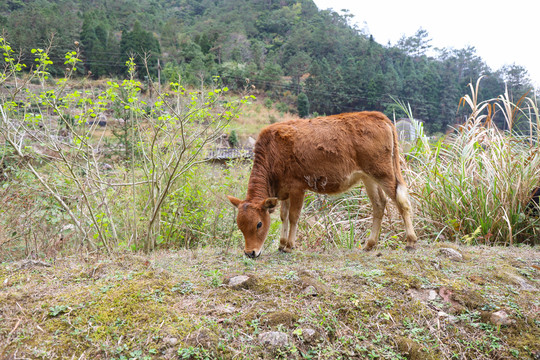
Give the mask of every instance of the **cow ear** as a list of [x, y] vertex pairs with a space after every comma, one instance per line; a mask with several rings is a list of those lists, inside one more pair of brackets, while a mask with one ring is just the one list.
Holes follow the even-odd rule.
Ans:
[[278, 198], [274, 197], [270, 198], [268, 198], [263, 201], [262, 207], [270, 212], [274, 212], [273, 211], [277, 205], [278, 201]]
[[238, 208], [239, 205], [242, 201], [239, 199], [232, 196], [228, 196], [227, 194], [227, 197], [231, 203], [231, 204], [237, 208]]

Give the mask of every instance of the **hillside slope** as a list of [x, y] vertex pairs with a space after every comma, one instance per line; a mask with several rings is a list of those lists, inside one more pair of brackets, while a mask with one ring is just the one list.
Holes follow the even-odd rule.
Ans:
[[[53, 75], [60, 76], [64, 73], [64, 54], [79, 47], [83, 61], [79, 74], [95, 77], [126, 77], [126, 60], [134, 53], [141, 70], [144, 54], [148, 54], [149, 74], [157, 79], [158, 63], [163, 81], [177, 81], [180, 77], [184, 84], [195, 86], [212, 83], [217, 75], [230, 88], [241, 89], [249, 83], [266, 92], [276, 100], [285, 101], [292, 109], [296, 108], [296, 97], [302, 92], [307, 95], [311, 112], [326, 114], [363, 110], [379, 110], [390, 116], [395, 112], [402, 116], [393, 99], [399, 99], [411, 105], [415, 117], [424, 121], [428, 131], [445, 131], [448, 126], [463, 118], [457, 110], [460, 97], [467, 84], [485, 76], [480, 100], [489, 99], [504, 93], [506, 87], [515, 100], [532, 88], [527, 70], [516, 64], [499, 69], [490, 69], [473, 47], [462, 49], [440, 49], [427, 52], [431, 48], [429, 34], [422, 30], [391, 45], [383, 45], [376, 42], [377, 34], [368, 34], [357, 28], [349, 13], [318, 9], [312, 0], [277, 0], [257, 1], [235, 0], [149, 0], [93, 1], [65, 0], [59, 1], [30, 0], [26, 1], [10, 1], [0, 5], [0, 28], [15, 50], [21, 49], [23, 60], [29, 68], [35, 63], [31, 48], [47, 48], [54, 33], [51, 54]], [[501, 126], [504, 122], [503, 115], [495, 115], [495, 121]]]
[[281, 254], [269, 249], [256, 261], [245, 258], [237, 250], [211, 249], [141, 255], [123, 254], [112, 257], [73, 256], [48, 263], [29, 260], [0, 264], [0, 358], [152, 359], [157, 358], [210, 359], [299, 358], [406, 359], [538, 359], [540, 355], [539, 251], [535, 248], [468, 247], [457, 248], [463, 259], [448, 257], [450, 251], [435, 247], [420, 247], [415, 253], [386, 249], [372, 252], [328, 250], [324, 252], [301, 252]]

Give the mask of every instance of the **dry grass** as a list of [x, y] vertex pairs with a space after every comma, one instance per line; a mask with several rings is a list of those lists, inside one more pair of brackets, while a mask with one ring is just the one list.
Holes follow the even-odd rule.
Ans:
[[[406, 155], [409, 161], [403, 166], [408, 178], [412, 196], [418, 204], [418, 215], [434, 239], [454, 240], [469, 244], [497, 244], [512, 245], [516, 243], [538, 244], [540, 225], [538, 217], [530, 211], [531, 192], [540, 184], [540, 149], [538, 125], [538, 108], [532, 99], [523, 97], [514, 104], [506, 93], [497, 98], [479, 102], [478, 97], [480, 78], [474, 87], [470, 84], [471, 94], [462, 98], [463, 105], [469, 108], [470, 116], [451, 133], [433, 144], [424, 133], [420, 123], [413, 121], [419, 136], [416, 144]], [[506, 122], [506, 130], [499, 129], [493, 122], [494, 113], [502, 114]], [[402, 109], [412, 118], [412, 110], [401, 104]]]
[[290, 119], [297, 119], [298, 115], [287, 113], [281, 113], [273, 106], [269, 108], [264, 105], [264, 98], [260, 97], [249, 105], [244, 107], [240, 116], [235, 122], [231, 124], [231, 128], [236, 130], [244, 141], [249, 136], [256, 138], [261, 129], [272, 123]]
[[[539, 252], [536, 248], [454, 247], [464, 255], [464, 261], [453, 261], [442, 255], [436, 247], [422, 246], [414, 254], [385, 248], [368, 254], [354, 249], [281, 254], [269, 247], [257, 261], [241, 257], [239, 248], [231, 252], [209, 248], [194, 251], [158, 252], [145, 256], [126, 254], [104, 257], [81, 255], [58, 259], [53, 263], [23, 261], [0, 264], [0, 358], [88, 359], [219, 358], [225, 359], [282, 358], [336, 359], [340, 358], [405, 359], [525, 359], [540, 355], [539, 278]], [[257, 340], [260, 333], [273, 330], [288, 334], [288, 344], [277, 348], [264, 346]], [[242, 273], [252, 278], [244, 289], [234, 289], [226, 285], [229, 278]], [[509, 315], [506, 326], [490, 322], [491, 314], [502, 309]], [[315, 337], [307, 338], [308, 329], [315, 330]]]

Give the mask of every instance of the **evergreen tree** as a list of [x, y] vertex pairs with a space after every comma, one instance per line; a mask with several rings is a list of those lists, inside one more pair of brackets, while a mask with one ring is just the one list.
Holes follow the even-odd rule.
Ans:
[[102, 76], [111, 76], [121, 66], [118, 55], [118, 46], [113, 37], [110, 33], [109, 26], [99, 19], [104, 19], [102, 12], [89, 12], [84, 14], [84, 19], [80, 36], [82, 53], [86, 69], [94, 78], [98, 78]]
[[[146, 70], [141, 70], [145, 62], [148, 68], [148, 73], [152, 76], [157, 76], [157, 62], [161, 51], [159, 43], [152, 33], [143, 30], [139, 22], [135, 22], [132, 30], [122, 32], [122, 37], [120, 43], [120, 48], [122, 63], [125, 63], [130, 57], [135, 56], [136, 60], [135, 62], [139, 65], [138, 76], [143, 78], [146, 74]], [[122, 72], [126, 71], [126, 67], [122, 67]]]
[[297, 94], [300, 92], [300, 79], [303, 74], [307, 71], [310, 65], [311, 59], [307, 53], [303, 52], [299, 52], [289, 59], [286, 65], [287, 72], [292, 78], [293, 82], [293, 86]]
[[297, 108], [299, 116], [303, 118], [308, 117], [309, 113], [309, 101], [307, 95], [303, 92], [298, 95], [297, 104]]

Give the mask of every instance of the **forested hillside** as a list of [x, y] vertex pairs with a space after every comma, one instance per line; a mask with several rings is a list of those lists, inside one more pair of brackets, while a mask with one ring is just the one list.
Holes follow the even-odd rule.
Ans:
[[[494, 71], [477, 55], [474, 48], [458, 49], [432, 49], [429, 36], [423, 29], [393, 45], [380, 45], [374, 38], [355, 27], [349, 14], [318, 9], [312, 0], [121, 0], [117, 1], [103, 0], [83, 1], [11, 0], [0, 4], [0, 25], [13, 48], [19, 49], [29, 66], [34, 62], [29, 50], [36, 47], [47, 47], [53, 33], [51, 57], [58, 75], [62, 73], [64, 54], [79, 45], [84, 63], [79, 72], [93, 77], [124, 76], [126, 71], [125, 62], [132, 53], [149, 54], [148, 63], [151, 76], [158, 77], [158, 60], [162, 81], [180, 81], [186, 85], [196, 86], [213, 81], [213, 77], [219, 75], [225, 84], [233, 89], [251, 85], [303, 115], [310, 113], [326, 114], [366, 109], [383, 111], [391, 116], [396, 107], [394, 98], [410, 103], [415, 117], [424, 121], [426, 129], [431, 132], [442, 131], [463, 118], [458, 111], [459, 97], [466, 92], [466, 85], [487, 74], [482, 83], [481, 99], [493, 98], [504, 92], [506, 81], [511, 95], [516, 101], [532, 87], [525, 68], [515, 65]], [[146, 73], [139, 69], [139, 75], [142, 79]], [[135, 62], [143, 64], [140, 56]]]

